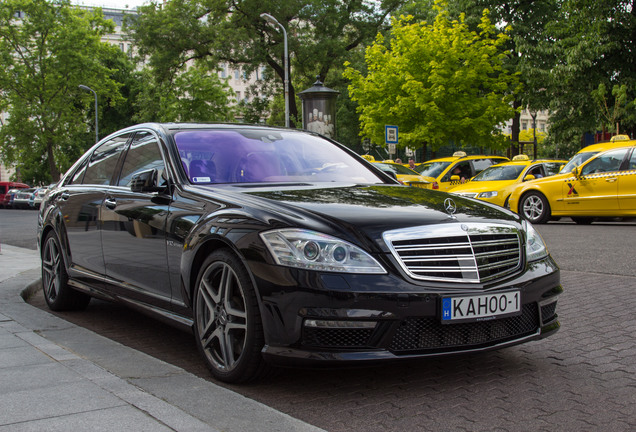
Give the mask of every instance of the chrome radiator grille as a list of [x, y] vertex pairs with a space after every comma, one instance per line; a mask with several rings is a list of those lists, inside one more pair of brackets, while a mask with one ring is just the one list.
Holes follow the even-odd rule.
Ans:
[[464, 282], [475, 283], [488, 281], [503, 277], [518, 270], [521, 264], [521, 242], [518, 230], [511, 226], [497, 224], [454, 223], [447, 224], [424, 226], [385, 232], [383, 238], [402, 267], [411, 277], [421, 280]]

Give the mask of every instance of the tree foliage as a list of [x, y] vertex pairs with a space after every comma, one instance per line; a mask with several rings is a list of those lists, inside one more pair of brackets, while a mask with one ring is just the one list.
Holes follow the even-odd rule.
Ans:
[[447, 11], [439, 1], [437, 15], [433, 23], [415, 22], [409, 17], [393, 19], [390, 37], [377, 36], [375, 43], [366, 50], [367, 75], [349, 66], [344, 75], [352, 81], [349, 89], [352, 99], [357, 102], [362, 126], [361, 134], [377, 144], [384, 143], [384, 125], [399, 125], [400, 147], [416, 147], [425, 141], [435, 149], [453, 142], [463, 146], [503, 147], [505, 142], [497, 127], [514, 115], [511, 102], [518, 85], [517, 75], [506, 71], [503, 66], [508, 53], [502, 48], [509, 36], [498, 32], [484, 10], [478, 31], [470, 31], [462, 15], [458, 20], [451, 20]]
[[[625, 89], [625, 99], [618, 97], [604, 99], [609, 112], [615, 111], [615, 104], [623, 104], [636, 99], [636, 11], [636, 2], [632, 0], [562, 0], [557, 2], [560, 7], [550, 18], [543, 38], [537, 44], [524, 46], [533, 62], [526, 65], [528, 71], [536, 77], [536, 86], [543, 90], [550, 113], [550, 134], [553, 139], [565, 145], [570, 142], [580, 143], [582, 134], [609, 127], [608, 120], [604, 119], [603, 108], [599, 103], [599, 95], [607, 89]], [[633, 134], [636, 124], [636, 111], [627, 109], [622, 112], [622, 129]]]
[[[141, 15], [128, 23], [131, 33], [142, 55], [148, 56], [148, 62], [157, 78], [158, 82], [172, 84], [175, 76], [194, 60], [205, 60], [210, 64], [227, 63], [248, 73], [266, 64], [272, 72], [269, 77], [278, 77], [278, 93], [282, 89], [284, 76], [283, 32], [260, 17], [261, 12], [271, 14], [287, 30], [291, 63], [290, 98], [290, 118], [297, 119], [299, 111], [296, 102], [296, 87], [309, 87], [317, 75], [324, 81], [332, 68], [340, 66], [349, 52], [373, 39], [378, 30], [385, 27], [387, 16], [406, 0], [386, 0], [379, 2], [363, 2], [359, 0], [289, 0], [284, 2], [268, 0], [174, 0], [165, 3], [155, 2], [140, 8]], [[282, 118], [276, 110], [270, 113], [274, 118]]]
[[119, 85], [111, 78], [113, 71], [101, 61], [112, 48], [100, 41], [101, 36], [113, 31], [113, 22], [104, 20], [100, 9], [89, 11], [71, 7], [68, 0], [6, 0], [0, 3], [0, 56], [3, 66], [0, 70], [0, 89], [2, 93], [8, 118], [0, 130], [0, 141], [4, 163], [22, 166], [23, 180], [34, 182], [55, 180], [86, 147], [87, 143], [75, 139], [91, 126], [84, 123], [83, 107], [92, 105], [93, 95], [77, 88], [81, 84], [87, 85], [101, 95], [109, 94], [113, 103], [119, 99], [118, 92]]

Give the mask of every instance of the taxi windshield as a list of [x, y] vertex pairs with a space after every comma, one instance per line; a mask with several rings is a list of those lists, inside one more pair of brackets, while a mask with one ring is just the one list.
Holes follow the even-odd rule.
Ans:
[[565, 166], [561, 169], [559, 173], [568, 173], [572, 171], [576, 167], [577, 167], [586, 161], [594, 155], [599, 152], [581, 152], [583, 153], [578, 153], [573, 156]]
[[436, 178], [450, 165], [451, 161], [440, 161], [436, 162], [430, 162], [424, 163], [418, 166], [416, 166], [415, 171], [417, 171], [420, 175], [430, 177]]
[[380, 163], [376, 164], [379, 165], [383, 168], [389, 169], [395, 173], [397, 174], [404, 175], [418, 175], [418, 173], [405, 166], [397, 164], [385, 163]]
[[504, 166], [493, 166], [488, 168], [480, 173], [471, 180], [471, 182], [480, 181], [503, 181], [508, 180], [508, 181], [517, 179], [526, 166], [524, 165], [506, 165]]

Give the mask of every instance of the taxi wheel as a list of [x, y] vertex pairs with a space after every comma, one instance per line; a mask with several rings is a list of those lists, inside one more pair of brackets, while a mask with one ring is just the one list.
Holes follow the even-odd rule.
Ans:
[[545, 223], [550, 219], [551, 215], [550, 205], [544, 195], [538, 192], [529, 192], [521, 198], [519, 212], [525, 219], [534, 224], [541, 224]]

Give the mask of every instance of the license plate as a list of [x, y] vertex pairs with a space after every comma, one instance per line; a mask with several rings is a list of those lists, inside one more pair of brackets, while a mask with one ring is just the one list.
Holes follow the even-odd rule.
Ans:
[[512, 291], [510, 292], [470, 296], [442, 297], [442, 323], [449, 323], [471, 321], [478, 321], [492, 319], [499, 317], [517, 315], [521, 314], [521, 300], [519, 291]]

